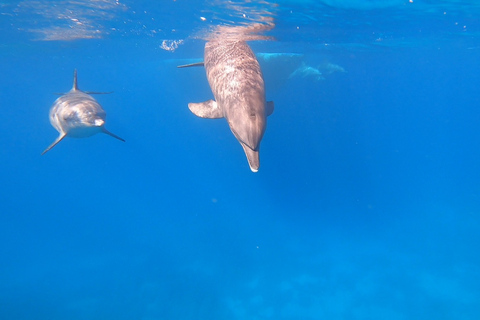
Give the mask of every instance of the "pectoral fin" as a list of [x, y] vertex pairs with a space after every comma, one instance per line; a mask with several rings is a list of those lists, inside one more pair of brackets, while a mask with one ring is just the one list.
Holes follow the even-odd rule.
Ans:
[[107, 92], [100, 92], [88, 91], [84, 91], [84, 93], [92, 95], [90, 94], [109, 94], [113, 93], [113, 91]]
[[192, 113], [193, 113], [199, 117], [204, 118], [208, 118], [212, 119], [223, 118], [224, 116], [223, 111], [216, 102], [216, 101], [213, 100], [209, 100], [201, 103], [189, 103], [188, 106]]
[[43, 155], [51, 149], [62, 140], [66, 137], [66, 133], [61, 133], [57, 139], [48, 147], [43, 151], [41, 155]]
[[177, 66], [177, 68], [195, 67], [198, 66], [204, 66], [204, 62], [199, 62], [195, 63], [189, 64]]
[[102, 126], [102, 132], [115, 138], [121, 141], [125, 142], [125, 140], [109, 131]]
[[265, 112], [266, 116], [270, 116], [273, 113], [274, 109], [274, 102], [272, 101], [267, 101], [265, 105]]

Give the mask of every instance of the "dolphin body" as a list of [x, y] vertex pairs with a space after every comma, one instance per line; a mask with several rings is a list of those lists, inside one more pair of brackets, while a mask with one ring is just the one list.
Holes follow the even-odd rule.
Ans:
[[206, 72], [207, 78], [215, 99], [199, 103], [189, 103], [188, 107], [194, 114], [200, 117], [213, 119], [225, 117], [232, 132], [243, 148], [247, 158], [251, 171], [257, 172], [260, 166], [259, 155], [260, 143], [265, 131], [267, 116], [273, 113], [274, 105], [272, 101], [266, 101], [264, 80], [258, 61], [251, 49], [245, 41], [218, 38], [207, 42], [204, 51], [204, 62], [184, 65], [178, 68], [204, 65]]
[[67, 136], [69, 137], [78, 138], [88, 137], [100, 132], [102, 132], [124, 142], [125, 140], [107, 130], [104, 126], [105, 125], [106, 113], [100, 105], [90, 94], [104, 94], [100, 92], [84, 92], [78, 89], [77, 82], [77, 71], [74, 69], [74, 76], [73, 87], [68, 93], [64, 94], [56, 100], [50, 110], [50, 122], [55, 129], [59, 132], [58, 138], [47, 148], [42, 152], [42, 156]]

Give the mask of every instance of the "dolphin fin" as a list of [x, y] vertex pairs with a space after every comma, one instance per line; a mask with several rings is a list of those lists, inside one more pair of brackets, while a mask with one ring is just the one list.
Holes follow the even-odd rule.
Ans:
[[[74, 68], [73, 84], [72, 89], [68, 92], [77, 91], [81, 91], [78, 89], [77, 78], [77, 70], [75, 69]], [[68, 93], [60, 93], [56, 92], [56, 93], [53, 94], [56, 95], [64, 95]]]
[[74, 69], [74, 75], [73, 84], [72, 91], [76, 91], [80, 89], [78, 89], [77, 78], [77, 71], [78, 70]]
[[48, 147], [43, 151], [41, 155], [43, 155], [51, 149], [62, 140], [66, 137], [66, 133], [61, 133], [57, 139]]
[[[77, 69], [74, 69], [73, 86], [70, 92], [75, 91], [82, 91], [78, 88], [77, 73]], [[83, 91], [84, 93], [89, 94], [109, 94], [114, 92], [99, 92]], [[67, 93], [53, 93], [56, 95], [64, 95]]]
[[[113, 91], [107, 92], [100, 92], [86, 91], [82, 91], [78, 89], [75, 91], [80, 91], [86, 94], [109, 94], [113, 93]], [[66, 93], [62, 93], [56, 92], [52, 94], [56, 95], [60, 95], [61, 96], [67, 94], [68, 92]]]
[[84, 91], [85, 94], [109, 94], [113, 93], [113, 91], [107, 92], [96, 92], [88, 91]]
[[189, 103], [188, 106], [191, 112], [198, 116], [198, 117], [205, 118], [216, 119], [225, 117], [224, 116], [223, 111], [218, 105], [216, 101], [213, 100], [209, 100], [201, 103]]
[[242, 146], [246, 155], [250, 168], [252, 172], [258, 172], [259, 166], [260, 168], [259, 154], [259, 150], [253, 150], [243, 143], [241, 143]]
[[195, 63], [189, 64], [177, 66], [177, 68], [182, 68], [191, 67], [202, 66], [202, 67], [204, 66], [204, 62], [199, 62]]
[[115, 138], [123, 142], [125, 142], [125, 140], [109, 131], [106, 129], [104, 128], [106, 127], [102, 127], [102, 132], [113, 137], [114, 138]]
[[274, 102], [272, 101], [267, 101], [265, 105], [265, 112], [266, 116], [270, 116], [273, 113], [274, 109]]

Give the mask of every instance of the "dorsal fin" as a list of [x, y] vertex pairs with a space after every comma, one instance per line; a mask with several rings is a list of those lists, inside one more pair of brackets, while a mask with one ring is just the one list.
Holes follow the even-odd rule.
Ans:
[[77, 71], [78, 70], [74, 69], [74, 75], [73, 86], [72, 91], [76, 91], [78, 90], [77, 79]]

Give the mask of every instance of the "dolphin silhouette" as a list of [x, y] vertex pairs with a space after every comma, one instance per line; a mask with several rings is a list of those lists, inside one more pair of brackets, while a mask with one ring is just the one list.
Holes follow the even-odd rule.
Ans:
[[207, 78], [215, 99], [199, 103], [189, 103], [188, 107], [194, 114], [200, 117], [213, 119], [218, 118], [226, 118], [232, 132], [243, 148], [247, 158], [251, 171], [257, 172], [260, 166], [259, 155], [260, 143], [265, 131], [267, 116], [273, 113], [274, 105], [272, 101], [266, 101], [264, 80], [258, 61], [251, 49], [245, 41], [219, 38], [206, 42], [203, 62], [180, 66], [179, 68], [195, 66], [205, 66]]
[[55, 129], [59, 132], [58, 138], [47, 148], [42, 152], [42, 156], [67, 136], [69, 137], [78, 138], [88, 137], [100, 132], [104, 133], [124, 142], [125, 140], [107, 130], [104, 126], [105, 125], [106, 113], [100, 105], [90, 94], [106, 94], [101, 92], [84, 92], [78, 89], [77, 82], [77, 71], [75, 68], [74, 75], [73, 86], [71, 90], [57, 99], [56, 100], [50, 110], [50, 122]]

